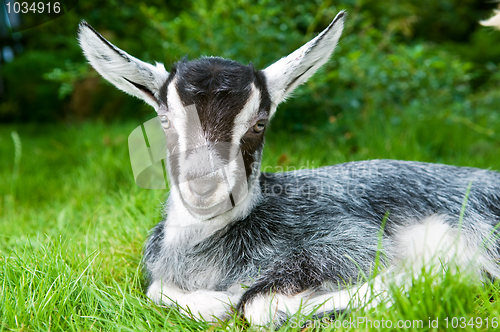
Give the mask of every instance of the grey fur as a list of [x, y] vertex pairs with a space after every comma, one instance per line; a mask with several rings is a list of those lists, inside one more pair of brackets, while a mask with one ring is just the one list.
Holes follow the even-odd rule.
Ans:
[[[255, 284], [266, 282], [276, 290], [297, 293], [309, 287], [319, 287], [325, 281], [344, 283], [357, 280], [360, 266], [365, 273], [370, 272], [377, 251], [378, 237], [384, 217], [388, 212], [383, 236], [386, 264], [392, 263], [397, 253], [392, 245], [397, 235], [394, 231], [398, 226], [409, 226], [435, 214], [449, 216], [450, 227], [458, 228], [460, 213], [469, 183], [471, 187], [463, 220], [462, 228], [471, 235], [470, 241], [480, 241], [490, 236], [486, 253], [490, 260], [499, 261], [497, 235], [488, 235], [500, 221], [500, 174], [491, 171], [417, 162], [386, 160], [371, 160], [314, 169], [282, 173], [263, 173], [260, 177], [262, 199], [246, 218], [233, 221], [209, 237], [192, 241], [192, 237], [181, 239], [172, 246], [161, 242], [163, 232], [168, 231], [168, 224], [160, 223], [152, 234], [145, 251], [145, 260], [152, 279], [160, 278], [190, 292], [200, 288], [222, 291], [237, 283], [256, 279]], [[303, 285], [289, 284], [288, 280], [295, 273]], [[312, 269], [309, 274], [300, 275], [300, 263]], [[489, 274], [498, 276], [497, 266], [484, 267]], [[201, 229], [192, 229], [193, 234], [201, 233]]]

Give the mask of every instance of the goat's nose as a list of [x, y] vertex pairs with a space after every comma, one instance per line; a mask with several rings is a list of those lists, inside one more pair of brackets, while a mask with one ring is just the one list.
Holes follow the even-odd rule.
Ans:
[[216, 179], [211, 177], [206, 177], [208, 178], [203, 178], [193, 179], [189, 181], [189, 186], [193, 193], [200, 197], [204, 197], [208, 196], [213, 193], [216, 189], [218, 183]]

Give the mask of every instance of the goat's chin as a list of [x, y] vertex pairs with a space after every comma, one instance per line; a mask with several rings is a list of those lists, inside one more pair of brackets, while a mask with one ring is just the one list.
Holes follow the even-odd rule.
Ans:
[[191, 199], [181, 194], [184, 205], [189, 212], [196, 218], [202, 220], [206, 220], [214, 218], [225, 212], [230, 211], [233, 207], [229, 195], [225, 195], [228, 196], [217, 200], [213, 199], [203, 200], [205, 201], [198, 200], [193, 202]]
[[205, 220], [209, 220], [215, 218], [220, 215], [232, 209], [233, 208], [230, 202], [229, 201], [229, 205], [225, 204], [225, 202], [222, 202], [222, 203], [209, 209], [192, 207], [188, 205], [186, 205], [187, 210], [197, 219], [205, 221]]

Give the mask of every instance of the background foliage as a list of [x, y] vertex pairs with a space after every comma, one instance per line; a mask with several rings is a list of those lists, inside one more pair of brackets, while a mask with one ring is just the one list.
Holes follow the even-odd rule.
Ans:
[[256, 2], [246, 0], [182, 1], [166, 1], [156, 0], [146, 2], [110, 0], [97, 5], [83, 1], [74, 9], [56, 20], [21, 33], [24, 51], [11, 62], [0, 67], [6, 89], [0, 103], [0, 121], [35, 122], [71, 121], [97, 118], [110, 120], [147, 117], [153, 113], [143, 103], [122, 94], [103, 81], [85, 62], [75, 38], [78, 22], [84, 18], [106, 37], [131, 54], [144, 60], [164, 62], [167, 67], [184, 56], [191, 58], [212, 55], [227, 57], [245, 63], [252, 62], [258, 68], [262, 68], [292, 51], [324, 29], [340, 9], [348, 11], [347, 27], [332, 61], [308, 84], [300, 88], [293, 103], [283, 105], [275, 125], [285, 129], [305, 130], [307, 126], [323, 127], [339, 115], [357, 116], [363, 112], [399, 112], [409, 105], [423, 114], [432, 113], [439, 106], [462, 102], [461, 112], [467, 112], [464, 100], [474, 94], [498, 87], [498, 66], [500, 55], [500, 35], [478, 25], [478, 20], [488, 17], [495, 4], [481, 0], [427, 0], [418, 2], [389, 0], [382, 2], [357, 0], [327, 1], [287, 1], [263, 0]]

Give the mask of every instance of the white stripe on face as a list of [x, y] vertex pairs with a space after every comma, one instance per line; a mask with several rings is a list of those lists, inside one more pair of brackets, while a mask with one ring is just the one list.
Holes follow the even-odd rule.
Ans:
[[[189, 128], [198, 126], [200, 134], [201, 132], [201, 125], [198, 117], [196, 116], [192, 117], [188, 115], [187, 111], [182, 102], [176, 88], [176, 78], [174, 78], [168, 87], [167, 100], [170, 119], [172, 122], [177, 132], [179, 141], [179, 151], [184, 154], [190, 146], [193, 146], [192, 138], [198, 138], [193, 135], [194, 134], [189, 132]], [[188, 121], [192, 121], [198, 119], [197, 123], [188, 123]], [[205, 144], [207, 143], [203, 141], [201, 145]], [[191, 110], [190, 105], [188, 110]], [[203, 136], [199, 138], [202, 140]]]
[[238, 146], [242, 137], [248, 130], [251, 125], [253, 125], [252, 121], [256, 120], [258, 113], [261, 95], [260, 91], [256, 88], [254, 83], [251, 83], [251, 89], [252, 91], [249, 97], [247, 102], [239, 113], [236, 117], [234, 121], [234, 126], [232, 138], [232, 143]]
[[[193, 170], [192, 166], [190, 170], [186, 165], [189, 153], [194, 149], [208, 146], [208, 142], [204, 135], [195, 104], [184, 107], [176, 88], [176, 78], [170, 84], [168, 90], [167, 99], [171, 120], [178, 135], [179, 171], [179, 182], [185, 182], [187, 177], [187, 172]], [[202, 165], [199, 166], [200, 170]]]

